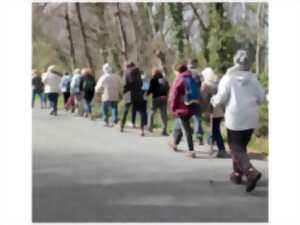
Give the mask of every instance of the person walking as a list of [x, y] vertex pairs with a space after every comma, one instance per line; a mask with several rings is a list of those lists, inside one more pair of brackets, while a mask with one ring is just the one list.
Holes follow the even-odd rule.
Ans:
[[159, 109], [163, 126], [162, 135], [167, 136], [167, 123], [168, 119], [167, 114], [167, 102], [169, 89], [170, 87], [168, 82], [163, 76], [160, 70], [156, 69], [153, 69], [152, 74], [152, 78], [150, 81], [150, 86], [148, 91], [147, 92], [147, 96], [152, 95], [152, 106], [148, 119], [148, 126], [149, 132], [152, 132], [155, 113], [156, 113], [157, 109]]
[[[212, 107], [210, 103], [211, 97], [217, 93], [218, 85], [218, 79], [213, 70], [209, 67], [207, 67], [202, 71], [203, 79], [201, 90], [202, 101], [202, 105], [203, 113], [206, 117], [212, 124], [210, 124], [211, 133], [211, 137], [208, 138], [211, 139], [212, 143], [216, 142], [218, 148], [218, 152], [216, 156], [218, 158], [224, 158], [228, 157], [221, 132], [220, 125], [222, 120], [224, 116], [223, 106], [219, 105], [215, 107]], [[212, 116], [212, 121], [211, 119]]]
[[77, 110], [77, 112], [79, 116], [83, 116], [83, 96], [80, 84], [82, 84], [82, 76], [80, 73], [80, 69], [78, 68], [74, 70], [74, 73], [71, 80], [70, 92], [74, 99], [74, 109], [71, 111]]
[[62, 78], [60, 84], [60, 90], [63, 95], [64, 100], [64, 104], [65, 106], [70, 96], [70, 89], [71, 81], [72, 77], [71, 76], [67, 71]]
[[46, 74], [43, 78], [42, 81], [44, 84], [45, 89], [45, 93], [47, 94], [50, 104], [51, 110], [50, 115], [54, 115], [57, 116], [57, 106], [59, 94], [60, 90], [59, 87], [61, 80], [60, 74], [54, 69], [56, 69], [55, 65], [50, 65], [52, 66], [49, 66]]
[[247, 52], [244, 50], [238, 50], [234, 57], [234, 66], [228, 69], [226, 73], [220, 81], [219, 89], [216, 95], [212, 97], [211, 102], [214, 107], [221, 105], [225, 105], [225, 125], [227, 129], [228, 141], [233, 161], [233, 172], [230, 177], [231, 181], [237, 184], [241, 184], [243, 175], [246, 177], [246, 191], [249, 192], [255, 189], [257, 183], [262, 175], [251, 163], [247, 154], [247, 145], [248, 145], [254, 130], [258, 126], [259, 112], [259, 105], [264, 101], [264, 93], [260, 84], [257, 78], [250, 70], [251, 64]]
[[82, 76], [81, 83], [80, 85], [82, 90], [83, 95], [84, 109], [84, 117], [90, 117], [92, 120], [92, 105], [91, 103], [94, 96], [95, 91], [95, 87], [96, 83], [95, 79], [90, 68], [83, 68], [81, 72]]
[[171, 87], [169, 99], [171, 112], [175, 120], [171, 142], [169, 143], [173, 150], [177, 152], [177, 146], [180, 142], [182, 138], [183, 134], [182, 129], [183, 129], [187, 140], [188, 150], [187, 157], [194, 157], [193, 132], [191, 126], [191, 118], [197, 113], [198, 105], [200, 101], [200, 91], [196, 82], [192, 76], [192, 72], [188, 70], [187, 66], [185, 64], [181, 64], [177, 66], [177, 74], [174, 82]]
[[34, 105], [36, 96], [39, 96], [40, 100], [40, 107], [43, 108], [45, 107], [44, 93], [44, 85], [42, 81], [42, 79], [40, 75], [36, 69], [32, 70], [32, 108], [34, 108]]
[[[196, 137], [196, 138], [199, 142], [199, 145], [203, 145], [203, 133], [204, 135], [202, 124], [202, 113], [201, 104], [198, 104], [197, 110], [195, 115], [193, 116], [194, 124], [194, 133]], [[192, 72], [192, 76], [196, 82], [201, 94], [201, 83], [202, 83], [200, 74], [199, 73], [197, 68], [198, 66], [198, 60], [196, 59], [192, 59], [188, 65], [188, 69]]]
[[[137, 68], [133, 62], [127, 64], [124, 76], [125, 80], [125, 82], [123, 92], [125, 94], [129, 92], [132, 105], [132, 109], [139, 113], [141, 117], [141, 122], [140, 126], [141, 132], [141, 136], [145, 136], [144, 129], [144, 128], [147, 122], [147, 117], [146, 100], [144, 99], [143, 82], [141, 77], [141, 73], [138, 67]], [[125, 111], [123, 117], [122, 122], [121, 120], [120, 131], [123, 132], [124, 130], [124, 126], [126, 121], [126, 117], [128, 112]]]
[[113, 125], [117, 125], [118, 121], [118, 102], [120, 98], [122, 92], [122, 88], [121, 79], [118, 75], [112, 73], [112, 68], [109, 63], [107, 63], [102, 66], [103, 74], [99, 79], [95, 88], [96, 92], [98, 93], [102, 93], [102, 98], [101, 96], [102, 101], [101, 108], [102, 106], [103, 119], [105, 123], [105, 126], [109, 126], [109, 110], [111, 107], [112, 115], [112, 119]]

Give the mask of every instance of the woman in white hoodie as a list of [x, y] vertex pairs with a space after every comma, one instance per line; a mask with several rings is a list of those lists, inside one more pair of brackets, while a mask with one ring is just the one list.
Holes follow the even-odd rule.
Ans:
[[109, 108], [111, 108], [112, 112], [112, 122], [116, 125], [118, 122], [118, 102], [120, 98], [122, 89], [121, 78], [117, 75], [112, 73], [112, 69], [109, 63], [105, 63], [102, 68], [103, 70], [103, 74], [99, 79], [96, 85], [95, 90], [96, 93], [102, 93], [102, 97], [101, 98], [102, 102], [102, 106], [103, 120], [105, 121], [105, 125], [108, 126], [109, 124]]
[[50, 65], [52, 66], [49, 66], [46, 74], [42, 77], [42, 81], [44, 84], [44, 90], [48, 97], [50, 103], [51, 109], [50, 115], [54, 115], [57, 116], [57, 106], [58, 98], [60, 90], [60, 84], [61, 78], [55, 70], [56, 67], [54, 65]]
[[259, 112], [259, 105], [264, 101], [264, 94], [261, 86], [255, 75], [250, 72], [250, 62], [247, 52], [243, 50], [239, 50], [234, 57], [234, 66], [228, 69], [226, 73], [220, 81], [218, 92], [211, 100], [212, 106], [225, 105], [225, 125], [227, 129], [228, 139], [228, 143], [231, 151], [233, 162], [233, 172], [230, 177], [233, 182], [237, 184], [242, 184], [242, 176], [245, 175], [247, 179], [246, 190], [248, 192], [252, 191], [256, 186], [257, 181], [261, 178], [261, 173], [255, 169], [253, 165], [251, 164], [247, 154], [247, 146], [254, 130], [258, 126]]

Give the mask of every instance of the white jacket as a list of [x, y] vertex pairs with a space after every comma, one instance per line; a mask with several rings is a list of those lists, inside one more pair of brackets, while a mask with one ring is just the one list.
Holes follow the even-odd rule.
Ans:
[[122, 89], [121, 78], [117, 75], [108, 73], [104, 73], [99, 79], [96, 85], [95, 90], [96, 93], [102, 93], [102, 101], [118, 101], [121, 94]]
[[227, 129], [234, 130], [241, 130], [254, 129], [258, 126], [259, 114], [259, 106], [264, 99], [264, 93], [260, 84], [255, 75], [248, 71], [241, 71], [236, 67], [232, 67], [234, 68], [230, 68], [220, 81], [218, 91], [216, 95], [212, 97], [211, 102], [214, 107], [218, 105], [225, 105], [225, 125]]
[[42, 75], [42, 81], [44, 84], [44, 89], [45, 93], [59, 93], [60, 91], [60, 85], [61, 77], [52, 72], [48, 72]]

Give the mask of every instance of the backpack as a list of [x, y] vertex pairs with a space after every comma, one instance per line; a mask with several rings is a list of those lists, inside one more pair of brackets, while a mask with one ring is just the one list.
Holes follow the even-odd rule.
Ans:
[[62, 85], [64, 87], [65, 87], [67, 92], [70, 92], [70, 88], [71, 80], [69, 79], [64, 79]]
[[158, 81], [158, 90], [160, 94], [160, 95], [165, 96], [168, 94], [169, 89], [169, 85], [168, 81], [164, 78], [159, 78]]
[[94, 91], [95, 83], [93, 79], [89, 78], [88, 78], [84, 80], [83, 86], [83, 90], [86, 92], [92, 92]]
[[184, 77], [185, 93], [184, 100], [184, 104], [188, 106], [196, 104], [199, 104], [200, 97], [200, 92], [199, 87], [196, 81], [196, 80], [191, 77], [186, 77], [185, 79]]

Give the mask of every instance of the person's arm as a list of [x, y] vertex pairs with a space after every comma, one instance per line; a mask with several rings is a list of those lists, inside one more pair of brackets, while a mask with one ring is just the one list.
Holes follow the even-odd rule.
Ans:
[[147, 96], [148, 96], [153, 93], [153, 90], [154, 86], [153, 88], [154, 84], [154, 80], [153, 77], [150, 81], [150, 83], [149, 88], [147, 92]]
[[230, 79], [226, 74], [221, 80], [219, 84], [218, 90], [217, 94], [212, 97], [210, 101], [214, 108], [215, 107], [219, 105], [226, 105], [227, 102], [230, 96], [230, 86], [229, 88], [230, 83]]
[[257, 78], [255, 76], [255, 81], [254, 79], [256, 89], [257, 99], [257, 104], [260, 104], [258, 105], [262, 104], [265, 99], [265, 95], [261, 85]]
[[176, 110], [176, 106], [180, 99], [179, 100], [181, 91], [181, 85], [183, 81], [177, 81], [177, 82], [175, 81], [171, 89], [171, 93], [169, 97], [170, 105], [172, 113], [173, 112], [177, 111]]
[[97, 93], [101, 93], [103, 90], [103, 76], [101, 76], [98, 80], [98, 81], [95, 87], [95, 92]]

